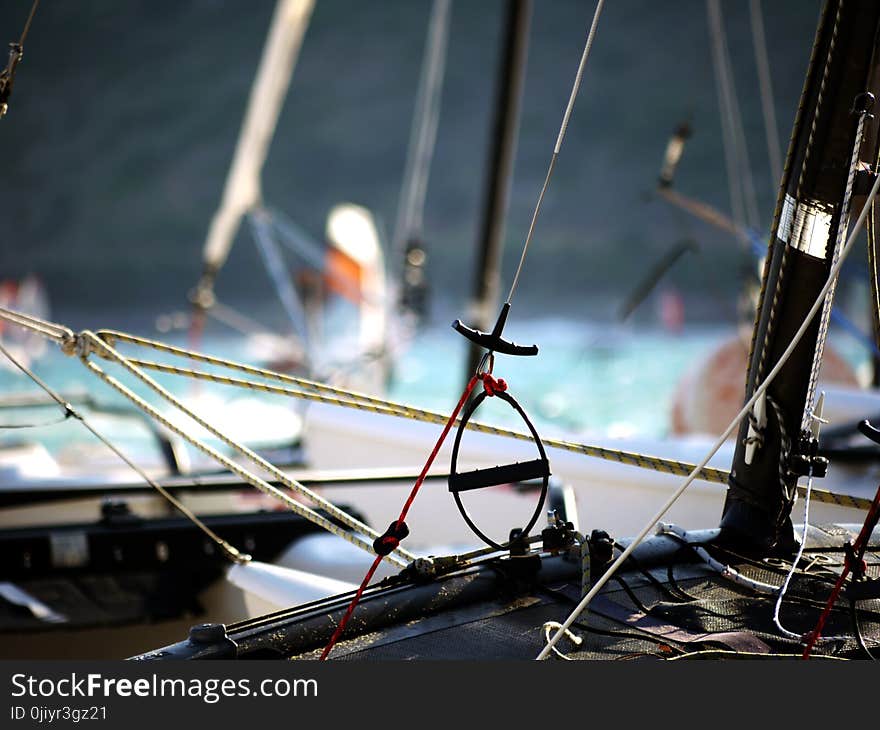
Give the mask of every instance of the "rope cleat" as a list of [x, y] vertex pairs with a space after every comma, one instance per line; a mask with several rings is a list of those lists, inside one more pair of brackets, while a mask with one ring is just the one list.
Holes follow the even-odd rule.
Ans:
[[548, 526], [541, 532], [542, 542], [542, 551], [556, 553], [569, 548], [575, 543], [576, 535], [573, 523], [563, 521], [558, 515], [555, 509], [548, 513]]
[[593, 582], [605, 573], [613, 558], [614, 541], [607, 532], [600, 530], [594, 529], [589, 538], [589, 552], [590, 574]]
[[788, 462], [788, 472], [799, 477], [810, 477], [821, 478], [826, 476], [828, 467], [828, 459], [818, 455], [820, 430], [822, 425], [828, 422], [823, 416], [825, 396], [824, 390], [818, 398], [815, 408], [810, 417], [809, 430], [803, 430], [799, 438], [797, 452], [791, 455]]
[[818, 455], [819, 441], [805, 431], [801, 436], [798, 443], [798, 452], [791, 455], [788, 462], [788, 472], [799, 477], [809, 477], [821, 478], [826, 476], [829, 462], [827, 458]]

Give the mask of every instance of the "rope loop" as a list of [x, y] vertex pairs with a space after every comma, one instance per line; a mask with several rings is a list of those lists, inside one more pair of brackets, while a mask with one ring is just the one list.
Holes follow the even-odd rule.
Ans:
[[[576, 648], [579, 648], [583, 642], [583, 638], [562, 625], [558, 622], [554, 621], [548, 621], [543, 624], [542, 629], [544, 633], [545, 643], [550, 644], [551, 639], [550, 632], [562, 629], [566, 637], [573, 643]], [[557, 649], [554, 645], [549, 646], [554, 653], [562, 659], [571, 661], [571, 657], [564, 654]]]

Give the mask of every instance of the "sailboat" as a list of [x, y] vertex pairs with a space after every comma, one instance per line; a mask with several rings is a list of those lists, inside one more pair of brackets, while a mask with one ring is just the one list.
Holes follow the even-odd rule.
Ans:
[[[822, 13], [781, 182], [757, 310], [743, 408], [710, 450], [634, 537], [612, 536], [598, 522], [589, 534], [554, 513], [539, 534], [532, 534], [534, 519], [472, 553], [416, 558], [401, 572], [370, 586], [371, 569], [357, 590], [232, 625], [196, 626], [185, 640], [137, 657], [148, 660], [191, 658], [378, 659], [669, 659], [819, 657], [826, 659], [876, 658], [880, 633], [879, 489], [859, 524], [820, 524], [810, 510], [815, 481], [829, 474], [827, 460], [818, 455], [824, 414], [816, 383], [837, 275], [873, 206], [880, 184], [875, 164], [878, 138], [871, 111], [879, 84], [876, 41], [880, 27], [880, 8], [874, 2], [828, 0]], [[669, 511], [733, 431], [738, 433], [718, 528], [686, 530], [665, 521]], [[484, 391], [463, 413], [464, 425], [482, 401], [499, 396], [519, 410], [491, 365], [495, 355], [534, 355], [536, 348], [511, 343], [502, 336], [519, 272], [493, 332], [479, 332], [456, 322], [457, 330], [487, 350], [470, 388], [481, 379]], [[546, 482], [550, 468], [539, 435], [531, 429], [539, 459], [459, 473], [455, 463], [463, 427], [456, 434], [449, 486], [454, 496], [523, 474]], [[399, 516], [375, 542], [373, 569], [408, 537], [405, 517], [419, 483]], [[602, 12], [599, 0], [551, 165], [552, 170]], [[865, 421], [859, 428], [866, 440], [880, 444], [880, 431]], [[793, 519], [799, 488], [804, 505], [803, 522], [797, 526]], [[470, 392], [467, 388], [443, 435], [452, 427]]]
[[[0, 577], [0, 625], [5, 636], [3, 656], [52, 656], [63, 643], [66, 652], [81, 656], [122, 656], [174, 633], [176, 620], [187, 626], [194, 616], [245, 616], [255, 612], [244, 592], [220, 577], [229, 555], [207, 534], [233, 536], [255, 560], [285, 562], [285, 550], [295, 543], [308, 554], [309, 542], [299, 539], [317, 532], [295, 514], [279, 513], [274, 503], [241, 494], [248, 486], [231, 474], [205, 473], [173, 432], [147, 418], [147, 438], [152, 440], [159, 460], [145, 469], [134, 469], [147, 482], [164, 477], [162, 489], [175, 494], [177, 510], [200, 512], [203, 531], [137, 482], [124, 454], [97, 443], [80, 446], [72, 461], [61, 466], [39, 443], [30, 442], [3, 449], [2, 539], [5, 558]], [[299, 303], [279, 262], [274, 234], [280, 231], [298, 244], [303, 258], [314, 259], [329, 287], [356, 301], [360, 315], [358, 350], [372, 365], [357, 370], [367, 390], [382, 390], [386, 367], [388, 298], [377, 226], [369, 210], [350, 204], [336, 206], [327, 218], [327, 247], [316, 245], [288, 222], [261, 205], [260, 172], [313, 4], [310, 0], [281, 0], [277, 5], [223, 202], [212, 224], [205, 247], [205, 270], [194, 296], [196, 320], [208, 309], [236, 322], [247, 321], [215, 300], [212, 286], [243, 216], [249, 214], [268, 270], [278, 284], [281, 301], [290, 315]], [[227, 433], [285, 464], [302, 458], [278, 448], [277, 441], [290, 446], [299, 436], [299, 422], [290, 409], [244, 399], [220, 403], [201, 392], [197, 409]], [[48, 388], [44, 394], [4, 399], [3, 410], [49, 413], [61, 407], [61, 419], [88, 423], [92, 434], [128, 432], [132, 417], [140, 428], [139, 410], [105, 406], [87, 394], [59, 393]], [[45, 333], [62, 330], [20, 327], [48, 317], [45, 307], [32, 306], [40, 292], [32, 280], [18, 286], [4, 285], [0, 304], [9, 315], [2, 323], [15, 340], [4, 347], [3, 366], [27, 368], [30, 358], [46, 347]], [[287, 360], [300, 369], [308, 364], [302, 342], [260, 331], [251, 339], [271, 361]], [[393, 482], [400, 474], [329, 474], [299, 469], [292, 478], [324, 490], [363, 479], [369, 483], [384, 475]], [[306, 591], [323, 584], [318, 576], [308, 575]], [[301, 554], [293, 561], [301, 565], [310, 558]], [[159, 420], [177, 418], [167, 411]]]
[[[262, 174], [314, 5], [314, 0], [283, 0], [277, 4], [220, 203], [213, 215], [203, 248], [201, 276], [190, 294], [192, 308], [189, 317], [181, 313], [160, 318], [165, 333], [173, 326], [188, 328], [190, 346], [198, 347], [208, 316], [240, 332], [247, 340], [241, 349], [251, 361], [261, 362], [271, 369], [302, 374], [372, 393], [384, 392], [391, 366], [412, 334], [412, 321], [424, 307], [425, 246], [421, 240], [423, 209], [439, 114], [450, 13], [450, 0], [436, 0], [429, 19], [426, 47], [393, 240], [384, 242], [381, 223], [368, 208], [348, 202], [337, 204], [328, 212], [323, 242], [316, 239], [264, 200]], [[216, 283], [243, 223], [248, 221], [260, 256], [290, 330], [284, 334], [274, 333], [218, 299]], [[337, 310], [348, 307], [342, 316]]]
[[[644, 470], [602, 458], [604, 451], [628, 451], [632, 457], [625, 464], [638, 464], [640, 454], [663, 456], [672, 462], [695, 462], [739, 408], [741, 370], [747, 362], [748, 348], [743, 354], [736, 336], [723, 355], [723, 368], [713, 359], [680, 385], [671, 413], [672, 438], [640, 435], [618, 439], [605, 435], [593, 439], [600, 447], [586, 452], [550, 445], [555, 477], [570, 488], [578, 502], [589, 506], [590, 518], [622, 534], [634, 531], [651, 515], [653, 503], [676, 487], [674, 468], [656, 471]], [[332, 468], [337, 458], [337, 444], [344, 439], [351, 459], [367, 468], [388, 469], [418, 463], [422, 454], [430, 450], [435, 434], [432, 427], [366, 411], [354, 411], [341, 418], [338, 407], [314, 403], [305, 416], [304, 441], [311, 464], [320, 469]], [[498, 288], [498, 240], [503, 223], [505, 188], [494, 176], [487, 185], [487, 215], [481, 226], [479, 260], [496, 264], [478, 267], [471, 314], [480, 328], [491, 328], [492, 292]], [[825, 416], [833, 425], [850, 424], [848, 433], [852, 433], [858, 420], [867, 414], [880, 413], [880, 395], [875, 391], [840, 387], [836, 380], [848, 381], [849, 366], [827, 348], [819, 379], [826, 393]], [[874, 490], [875, 469], [864, 461], [838, 459], [830, 466], [837, 493], [853, 499], [828, 500], [814, 505], [817, 518], [830, 521], [855, 519], [857, 512], [852, 505], [870, 498]], [[724, 491], [713, 484], [696, 484], [674, 507], [671, 517], [685, 525], [703, 525], [712, 521], [724, 502]], [[517, 459], [522, 450], [508, 439], [483, 432], [472, 437], [469, 458], [476, 467]], [[375, 490], [367, 494], [344, 489], [344, 497], [358, 505], [371, 522], [382, 522], [383, 509], [405, 497], [406, 487], [401, 485], [395, 490]], [[515, 102], [492, 126], [497, 131], [492, 154], [499, 170], [512, 163], [505, 159], [505, 124], [515, 130], [517, 71], [508, 69], [500, 85]], [[446, 531], [455, 520], [456, 509], [431, 494], [418, 533], [439, 537], [432, 515], [441, 514]], [[475, 506], [498, 520], [497, 527], [527, 507], [528, 498], [511, 496], [504, 507]], [[724, 445], [709, 464], [721, 470], [730, 464], [736, 446], [732, 441]], [[483, 351], [473, 346], [466, 373], [471, 374]], [[575, 433], [558, 433], [556, 442], [581, 442]], [[461, 532], [447, 532], [447, 537], [466, 539], [467, 527], [460, 524]], [[445, 460], [452, 458], [451, 444], [444, 444], [439, 454]], [[671, 142], [680, 158], [683, 141], [676, 136]], [[743, 230], [728, 221], [730, 231], [738, 236]], [[675, 165], [667, 161], [665, 174], [671, 177]], [[619, 510], [619, 502], [628, 503], [628, 510]], [[489, 214], [493, 207], [501, 211], [500, 215]], [[708, 380], [711, 397], [704, 396]], [[670, 186], [664, 192], [676, 193]]]
[[[635, 539], [630, 541], [622, 537], [617, 544], [621, 550], [620, 556], [614, 561], [615, 540], [609, 535], [598, 530], [588, 536], [578, 530], [574, 514], [570, 514], [562, 509], [557, 509], [546, 528], [541, 531], [541, 536], [527, 534], [538, 527], [537, 521], [544, 503], [544, 493], [550, 491], [550, 477], [546, 454], [542, 447], [539, 451], [541, 455], [539, 459], [531, 459], [530, 463], [522, 464], [509, 463], [502, 467], [492, 466], [487, 469], [478, 469], [467, 472], [456, 472], [456, 460], [452, 461], [450, 471], [450, 486], [454, 488], [456, 493], [463, 491], [473, 491], [471, 487], [481, 487], [491, 480], [502, 479], [504, 484], [519, 481], [537, 483], [538, 488], [531, 491], [531, 498], [537, 507], [532, 510], [528, 525], [529, 529], [523, 530], [524, 522], [511, 524], [512, 520], [508, 520], [503, 532], [499, 533], [496, 529], [490, 529], [481, 523], [482, 531], [494, 536], [487, 548], [444, 556], [438, 555], [421, 558], [409, 555], [400, 547], [400, 541], [404, 538], [402, 520], [396, 520], [385, 533], [369, 530], [358, 520], [348, 519], [343, 523], [349, 526], [343, 529], [326, 518], [313, 514], [314, 510], [302, 510], [312, 519], [322, 526], [335, 531], [336, 536], [361, 546], [375, 549], [384, 562], [391, 562], [395, 566], [404, 568], [403, 572], [389, 577], [384, 584], [364, 590], [360, 608], [351, 614], [354, 622], [349, 628], [354, 637], [354, 645], [348, 637], [340, 637], [345, 641], [337, 647], [337, 651], [357, 653], [358, 632], [379, 631], [388, 626], [392, 629], [397, 628], [396, 621], [416, 621], [406, 629], [413, 641], [419, 641], [429, 633], [433, 633], [438, 625], [446, 621], [446, 628], [452, 631], [461, 626], [470, 627], [462, 630], [462, 634], [471, 638], [468, 643], [475, 655], [483, 657], [488, 655], [497, 656], [499, 651], [510, 652], [502, 655], [516, 656], [524, 656], [523, 649], [526, 644], [535, 649], [535, 641], [539, 642], [537, 646], [541, 646], [541, 636], [554, 629], [552, 625], [545, 629], [544, 624], [534, 625], [533, 620], [538, 613], [560, 615], [558, 604], [548, 605], [542, 597], [535, 601], [534, 596], [529, 590], [547, 587], [553, 590], [557, 590], [560, 600], [571, 601], [571, 592], [567, 586], [576, 584], [577, 596], [585, 595], [592, 600], [591, 592], [599, 592], [606, 582], [604, 568], [613, 562], [619, 565], [634, 557], [630, 562], [635, 565], [637, 561], [647, 573], [657, 564], [649, 562], [653, 550], [661, 560], [679, 561], [684, 556], [680, 553], [693, 551], [700, 555], [699, 550], [709, 551], [713, 546], [702, 547], [708, 540], [717, 537], [717, 533], [683, 532], [670, 526], [664, 527], [664, 535], [653, 542], [644, 543], [647, 547], [639, 550], [639, 544], [648, 532], [653, 528], [653, 524]], [[326, 642], [336, 630], [340, 618], [344, 615], [346, 606], [352, 606], [351, 596], [343, 596], [302, 606], [292, 610], [271, 616], [225, 627], [218, 624], [195, 627], [189, 640], [181, 644], [151, 653], [148, 657], [181, 656], [297, 656], [313, 654], [327, 648]], [[127, 356], [120, 354], [117, 348], [121, 344], [142, 347], [154, 350], [158, 348], [170, 353], [175, 348], [168, 348], [160, 343], [145, 342], [142, 338], [133, 338], [122, 333], [105, 331], [97, 333], [85, 332], [79, 334], [47, 327], [53, 339], [57, 339], [61, 345], [79, 355], [83, 360], [93, 364], [91, 357], [106, 358], [112, 360], [132, 374], [139, 372], [143, 374], [144, 369], [155, 369], [170, 368], [171, 366], [145, 360], [138, 356]], [[431, 414], [401, 405], [382, 401], [378, 399], [313, 383], [295, 382], [293, 378], [288, 378], [254, 368], [244, 369], [249, 375], [271, 377], [290, 386], [292, 391], [293, 384], [301, 389], [301, 395], [319, 402], [329, 403], [333, 401], [361, 411], [372, 411], [388, 417], [405, 415], [410, 418], [418, 418], [436, 423], [436, 414]], [[640, 454], [624, 454], [607, 449], [604, 453], [605, 458], [609, 458], [619, 463], [639, 464], [667, 470], [676, 473], [676, 469], [689, 475], [685, 487], [697, 476], [707, 477], [711, 474], [716, 478], [720, 476], [724, 479], [741, 478], [743, 469], [738, 467], [735, 474], [730, 473], [724, 474], [717, 469], [713, 470], [706, 468], [711, 455], [695, 466], [678, 463], [668, 460], [656, 459]], [[508, 309], [503, 310], [492, 332], [484, 332], [469, 328], [459, 322], [458, 330], [476, 344], [488, 346], [489, 352], [497, 352], [500, 361], [503, 354], [534, 354], [536, 348], [519, 346], [503, 339], [504, 320], [508, 314], [509, 302]], [[494, 625], [501, 625], [506, 619], [520, 627], [520, 621], [525, 619], [529, 621], [529, 626], [536, 628], [535, 637], [530, 633], [522, 643], [504, 640], [504, 650], [497, 650], [487, 647], [484, 638], [479, 631], [490, 618]], [[767, 452], [772, 451], [775, 447], [766, 424], [761, 422], [761, 418], [756, 409], [755, 417], [756, 433], [751, 434], [747, 431], [737, 444], [737, 454], [736, 458], [740, 458], [739, 451], [748, 447], [751, 453], [750, 460], [765, 458], [772, 463], [772, 456], [766, 456]], [[779, 549], [778, 554], [773, 554], [773, 560], [783, 560], [786, 555], [790, 555], [790, 541], [786, 542], [787, 535], [780, 531], [778, 535], [769, 533], [774, 531], [768, 526], [759, 524], [753, 531], [761, 537], [750, 541], [757, 544], [757, 551]], [[433, 639], [426, 639], [425, 655], [419, 653], [400, 641], [400, 633], [391, 636], [379, 637], [377, 643], [372, 636], [368, 639], [369, 646], [379, 649], [386, 647], [385, 652], [391, 652], [401, 650], [410, 652], [410, 655], [441, 656], [442, 647], [432, 647]], [[499, 381], [493, 377], [490, 363], [493, 359], [484, 352], [485, 357], [480, 367], [479, 373], [485, 397], [499, 397], [503, 400], [506, 387]], [[757, 520], [737, 520], [737, 514], [745, 511], [736, 500], [732, 500], [730, 509], [725, 511], [725, 537], [736, 536], [741, 533], [753, 538], [748, 528], [739, 523], [755, 524]], [[839, 536], [838, 532], [826, 531], [810, 542], [806, 549], [842, 554], [841, 548], [835, 549], [834, 540]], [[603, 450], [578, 444], [556, 442], [546, 439], [545, 443], [555, 465], [555, 458], [553, 450], [566, 450], [583, 454], [597, 454]], [[270, 489], [272, 485], [263, 480], [251, 480], [251, 475], [230, 462], [221, 460], [222, 463], [246, 480], [264, 489], [293, 508], [289, 501], [283, 499], [283, 493], [277, 494]], [[805, 463], [808, 471], [820, 470], [821, 462], [813, 460], [810, 453], [812, 446], [808, 440], [802, 454], [787, 450], [786, 458], [802, 455], [805, 459], [799, 468]], [[798, 474], [793, 471], [780, 475], [785, 487], [785, 496], [789, 502], [793, 500], [793, 487], [792, 480], [797, 481]], [[674, 587], [666, 589], [677, 597], [682, 604], [689, 603], [689, 599], [685, 599], [683, 590], [680, 585], [676, 588], [677, 580], [675, 576], [675, 562], [671, 562], [673, 578], [667, 580]], [[849, 207], [849, 202], [843, 194], [845, 186], [841, 185], [841, 190], [834, 191], [839, 209], [841, 219], [845, 220]], [[778, 505], [773, 501], [780, 501], [775, 493], [767, 495], [767, 508], [757, 511], [772, 513], [775, 520], [779, 515]], [[849, 28], [869, 26], [862, 17], [846, 14], [844, 20]], [[301, 481], [290, 475], [273, 472], [274, 476], [283, 484], [291, 488]], [[740, 652], [745, 645], [759, 651], [762, 645], [740, 636], [748, 643], [727, 644]], [[538, 445], [539, 442], [534, 431], [530, 429], [528, 433], [520, 432], [514, 434], [519, 441], [525, 435], [526, 441]], [[729, 543], [724, 546], [738, 562], [742, 554], [736, 550], [739, 545]], [[188, 375], [209, 380], [218, 376], [205, 372], [190, 371]], [[770, 408], [765, 408], [763, 412], [767, 422], [772, 424], [775, 407], [770, 404]], [[779, 486], [779, 480], [765, 480], [762, 475], [757, 481], [762, 481], [768, 491], [772, 487]], [[827, 43], [827, 37], [830, 32], [827, 15], [824, 24], [820, 29], [820, 38], [825, 38]], [[456, 609], [468, 607], [466, 614], [441, 614], [443, 609]], [[782, 241], [773, 243], [777, 249], [789, 245], [789, 230]], [[704, 570], [699, 563], [695, 580], [705, 582], [707, 573], [698, 571]], [[814, 296], [822, 286], [821, 277], [813, 276]], [[596, 526], [601, 525], [597, 511], [591, 511], [589, 518]], [[220, 362], [218, 358], [208, 359], [202, 357], [202, 361], [216, 366], [229, 364]], [[832, 125], [828, 134], [847, 136], [845, 132]], [[744, 576], [748, 571], [747, 567], [737, 562], [737, 575]], [[583, 611], [579, 611], [570, 623], [567, 619], [568, 626], [563, 625], [566, 631], [572, 632], [571, 627]], [[821, 565], [824, 571], [830, 563], [826, 560], [817, 560], [811, 568]], [[606, 614], [611, 611], [612, 615], [621, 616], [619, 607], [606, 607]], [[353, 451], [358, 444], [355, 440], [345, 443], [345, 449]], [[192, 359], [194, 352], [181, 352], [179, 347], [175, 354]], [[750, 388], [760, 397], [759, 392], [765, 383], [769, 383], [769, 379], [765, 379], [759, 386]], [[438, 637], [447, 649], [454, 649], [455, 642], [445, 642], [444, 638]], [[696, 636], [693, 641], [698, 643], [705, 640], [706, 630]], [[413, 520], [411, 524], [414, 538], [421, 527]], [[532, 614], [526, 615], [519, 613], [520, 609], [527, 610], [530, 606], [536, 609]], [[832, 257], [822, 260], [824, 266], [830, 271]], [[420, 619], [441, 616], [432, 623], [422, 623]], [[632, 620], [642, 625], [652, 623], [649, 621], [641, 621], [641, 617], [635, 616]], [[676, 639], [664, 637], [663, 646], [670, 646], [669, 642], [675, 643]], [[385, 520], [369, 520], [377, 525], [387, 524], [387, 514]], [[333, 511], [334, 517], [342, 520], [345, 516], [338, 511]], [[441, 416], [441, 422], [446, 421], [451, 427], [456, 419], [446, 419]], [[797, 321], [799, 312], [784, 315]], [[48, 327], [45, 323], [30, 321], [30, 325]], [[821, 490], [811, 488], [811, 496], [818, 496]], [[856, 78], [852, 82], [864, 87], [864, 81]], [[556, 634], [553, 643], [555, 649], [561, 634]], [[817, 419], [823, 417], [819, 408], [814, 412]], [[726, 571], [719, 580], [726, 580], [731, 573]], [[469, 421], [467, 425], [474, 428], [480, 428], [475, 422]], [[627, 587], [624, 591], [634, 589], [624, 576]], [[428, 470], [419, 475], [419, 481], [428, 475]], [[656, 587], [650, 578], [642, 577], [652, 586]], [[161, 554], [167, 554], [160, 550], [155, 553], [161, 560]], [[796, 568], [801, 561], [796, 560], [791, 564]], [[540, 542], [540, 551], [534, 550], [534, 546]], [[804, 291], [802, 296], [809, 298], [809, 291]], [[730, 641], [737, 641], [737, 637], [726, 637]], [[473, 411], [467, 410], [465, 421]], [[469, 439], [472, 433], [468, 430], [465, 438]], [[710, 562], [703, 561], [709, 566], [708, 570], [714, 565]], [[569, 114], [573, 103], [574, 94], [569, 106]], [[452, 445], [457, 454], [457, 441]], [[510, 438], [511, 434], [502, 434], [503, 438]], [[784, 519], [781, 527], [789, 527]], [[863, 6], [860, 13], [869, 13]], [[810, 75], [815, 76], [817, 72], [813, 68]], [[637, 601], [644, 602], [635, 592]], [[818, 110], [824, 114], [828, 113], [827, 109]], [[363, 652], [362, 657], [368, 656], [370, 652]], [[817, 332], [814, 341], [820, 341]], [[656, 575], [651, 574], [654, 580], [659, 580]], [[778, 311], [773, 316], [783, 316]], [[847, 504], [851, 505], [846, 509], [852, 509], [852, 501]], [[499, 514], [500, 518], [507, 519], [505, 515]], [[669, 509], [664, 508], [662, 517]], [[597, 577], [592, 588], [593, 580], [593, 576]], [[142, 380], [144, 384], [149, 384], [148, 380]], [[764, 647], [769, 645], [762, 639]], [[15, 318], [14, 313], [6, 315]], [[97, 370], [91, 367], [92, 371], [98, 374]], [[712, 558], [717, 564], [719, 558]], [[764, 548], [764, 543], [769, 544], [768, 548]], [[484, 428], [491, 434], [493, 430]], [[496, 436], [500, 430], [494, 429]], [[750, 539], [745, 539], [744, 543], [749, 543]], [[689, 545], [699, 541], [699, 545]], [[754, 588], [756, 578], [752, 578]], [[450, 616], [454, 616], [450, 626]], [[475, 621], [480, 626], [472, 626]], [[624, 534], [619, 532], [615, 529], [615, 534]], [[789, 171], [787, 180], [791, 180]], [[462, 488], [469, 484], [471, 488]], [[712, 487], [715, 491], [717, 495], [717, 487]], [[683, 543], [689, 543], [683, 549]], [[811, 574], [807, 580], [813, 580]], [[806, 140], [799, 140], [803, 145]], [[588, 55], [585, 51], [584, 61]], [[538, 576], [538, 584], [534, 581]], [[590, 39], [595, 35], [591, 32]], [[791, 594], [796, 592], [793, 587]], [[507, 619], [499, 618], [506, 615]], [[435, 520], [438, 515], [432, 515]], [[493, 523], [492, 528], [498, 528]], [[280, 387], [262, 385], [266, 387]], [[858, 549], [863, 546], [857, 544]], [[754, 547], [747, 544], [747, 548]], [[398, 601], [406, 605], [401, 606]], [[642, 612], [647, 614], [651, 610]], [[680, 633], [679, 638], [685, 636]], [[836, 565], [832, 560], [831, 565]], [[278, 578], [283, 580], [283, 575]], [[651, 646], [656, 646], [656, 641]], [[594, 29], [597, 21], [594, 21]], [[159, 389], [153, 389], [161, 393]]]

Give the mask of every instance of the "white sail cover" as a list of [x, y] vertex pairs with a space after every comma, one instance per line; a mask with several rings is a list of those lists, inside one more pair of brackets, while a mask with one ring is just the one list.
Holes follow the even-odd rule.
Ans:
[[216, 271], [224, 264], [243, 216], [261, 201], [261, 173], [293, 71], [314, 4], [314, 0], [278, 0], [272, 23], [249, 100], [246, 113], [233, 160], [225, 185], [222, 201], [211, 222], [203, 253], [205, 267]]

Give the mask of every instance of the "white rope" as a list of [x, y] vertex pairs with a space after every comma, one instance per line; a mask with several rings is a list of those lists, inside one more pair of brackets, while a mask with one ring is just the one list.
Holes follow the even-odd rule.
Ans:
[[[773, 621], [780, 632], [787, 637], [805, 643], [806, 635], [790, 631], [781, 624], [780, 615], [781, 605], [792, 578], [802, 557], [805, 548], [809, 524], [809, 511], [813, 478], [812, 474], [807, 481], [804, 508], [803, 532], [799, 548], [796, 556], [782, 586], [780, 588], [774, 610]], [[823, 636], [818, 640], [822, 643], [830, 643], [850, 640], [848, 636]]]
[[809, 524], [809, 508], [813, 478], [810, 474], [806, 487], [806, 494], [804, 500], [803, 534], [799, 548], [788, 573], [778, 594], [777, 600], [774, 609], [773, 620], [777, 628], [784, 636], [800, 641], [803, 639], [803, 635], [788, 630], [781, 624], [780, 615], [780, 611], [783, 600], [793, 576], [801, 559], [805, 548]]
[[[550, 631], [559, 629], [563, 626], [556, 621], [549, 621], [543, 624], [542, 628], [546, 642], [550, 642]], [[583, 638], [568, 629], [564, 629], [564, 633], [572, 642], [575, 646], [579, 647], [583, 642]], [[568, 656], [559, 651], [554, 645], [551, 650], [563, 660], [572, 661], [571, 657]]]
[[527, 252], [530, 246], [538, 216], [567, 130], [574, 104], [580, 88], [585, 68], [592, 46], [605, 0], [598, 0], [587, 38], [557, 138], [545, 178], [530, 223], [517, 268], [506, 301], [510, 303], [516, 290]]
[[236, 563], [245, 563], [251, 560], [250, 556], [242, 553], [212, 530], [185, 505], [132, 461], [124, 452], [96, 429], [68, 402], [32, 371], [15, 358], [1, 343], [0, 352], [47, 394], [65, 411], [65, 419], [70, 415], [108, 448], [148, 484], [152, 487], [174, 507], [197, 526], [200, 530], [217, 544], [230, 560]]
[[723, 90], [723, 57], [717, 37], [717, 29], [720, 24], [720, 9], [717, 4], [707, 0], [707, 8], [712, 48], [713, 69], [715, 76], [716, 91], [718, 98], [725, 166], [728, 182], [731, 212], [737, 230], [744, 232], [739, 234], [741, 243], [746, 244], [745, 225], [743, 208], [742, 191], [737, 179], [736, 172], [735, 142], [730, 124], [730, 115], [727, 104], [728, 99]]
[[26, 328], [63, 345], [73, 340], [75, 336], [73, 331], [66, 327], [32, 315], [2, 307], [0, 307], [0, 318]]
[[700, 545], [689, 541], [685, 530], [675, 525], [660, 523], [657, 533], [663, 535], [671, 535], [690, 547], [707, 565], [711, 569], [731, 581], [760, 593], [775, 595], [779, 592], [780, 588], [748, 577], [740, 573], [730, 566], [724, 564], [714, 558]]
[[[107, 343], [91, 332], [83, 332], [79, 338], [91, 349], [96, 349], [102, 358], [113, 361], [190, 419], [291, 490], [306, 498], [333, 518], [372, 540], [380, 536], [377, 532], [295, 480], [250, 449], [236, 441], [199, 416]], [[360, 538], [348, 531], [339, 529], [332, 521], [294, 500], [286, 494], [224, 456], [164, 417], [141, 398], [121, 384], [87, 359], [88, 352], [82, 355], [83, 363], [93, 372], [157, 421], [187, 440], [191, 444], [262, 491], [280, 500], [289, 508], [332, 533], [340, 536], [368, 552], [372, 552], [372, 542]], [[403, 567], [417, 556], [398, 546], [392, 553], [384, 557], [387, 561]]]
[[[586, 608], [592, 600], [695, 479], [700, 470], [704, 468], [737, 427], [758, 399], [762, 397], [803, 337], [815, 316], [824, 303], [825, 297], [835, 283], [841, 267], [852, 249], [863, 226], [874, 199], [880, 188], [880, 176], [878, 176], [870, 191], [837, 262], [832, 266], [827, 280], [801, 325], [776, 364], [730, 424], [724, 431], [704, 458], [694, 468], [679, 488], [672, 494], [631, 543], [614, 561], [572, 612], [563, 624], [563, 628], [568, 628]], [[538, 660], [545, 659], [554, 645], [561, 639], [564, 630], [559, 630], [538, 656]]]

